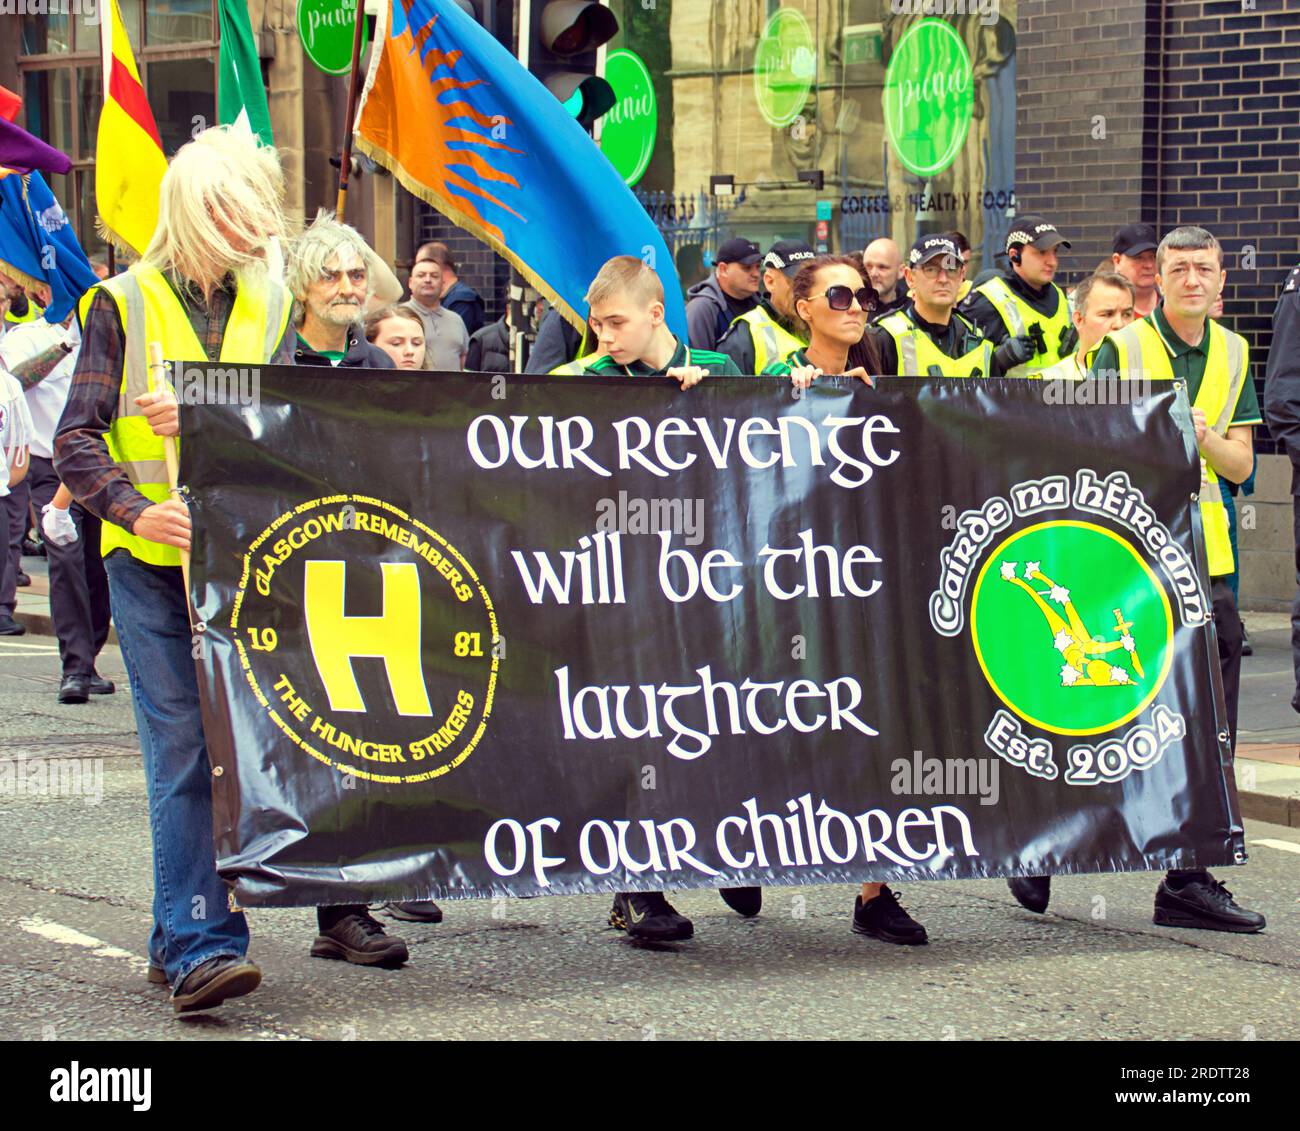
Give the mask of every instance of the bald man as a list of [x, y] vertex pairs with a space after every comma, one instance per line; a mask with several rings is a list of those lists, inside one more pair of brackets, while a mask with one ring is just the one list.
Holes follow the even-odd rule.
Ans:
[[863, 263], [872, 284], [878, 295], [878, 304], [871, 319], [876, 322], [907, 305], [906, 287], [902, 285], [902, 258], [899, 246], [890, 238], [880, 238], [869, 244], [863, 254]]

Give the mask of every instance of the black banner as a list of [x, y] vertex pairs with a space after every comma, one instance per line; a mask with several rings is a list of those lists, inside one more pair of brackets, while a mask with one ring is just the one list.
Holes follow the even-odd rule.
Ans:
[[196, 524], [191, 584], [206, 735], [213, 764], [218, 865], [247, 905], [1134, 870], [1225, 865], [1245, 860], [1200, 542], [1199, 467], [1185, 393], [1178, 387], [1126, 403], [1114, 386], [1003, 380], [823, 380], [801, 397], [777, 379], [709, 379], [685, 394], [671, 380], [470, 376], [266, 368], [254, 373], [255, 403], [185, 407], [182, 472]]

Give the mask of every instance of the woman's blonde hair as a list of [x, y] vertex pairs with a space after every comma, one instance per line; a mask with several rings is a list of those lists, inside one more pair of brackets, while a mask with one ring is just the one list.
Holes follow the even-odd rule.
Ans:
[[269, 241], [287, 235], [283, 206], [284, 178], [276, 150], [260, 145], [254, 135], [246, 127], [218, 126], [203, 130], [174, 155], [161, 182], [158, 225], [141, 261], [179, 279], [199, 284], [208, 292], [229, 271], [242, 282], [267, 275]]

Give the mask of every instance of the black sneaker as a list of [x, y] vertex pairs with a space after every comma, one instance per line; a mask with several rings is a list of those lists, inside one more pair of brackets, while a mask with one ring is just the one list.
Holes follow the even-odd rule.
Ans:
[[1241, 624], [1242, 641], [1241, 654], [1244, 657], [1253, 655], [1253, 647], [1250, 642], [1244, 621]]
[[610, 926], [627, 932], [630, 938], [655, 942], [683, 941], [693, 937], [693, 923], [678, 913], [660, 892], [620, 893], [615, 896], [609, 919]]
[[1051, 891], [1051, 876], [1038, 876], [1036, 877], [1015, 877], [1007, 880], [1010, 891], [1019, 903], [1028, 910], [1040, 914], [1045, 912], [1049, 904]]
[[386, 935], [381, 924], [368, 913], [359, 913], [346, 916], [327, 930], [322, 930], [312, 945], [310, 952], [312, 956], [347, 961], [355, 964], [371, 966], [396, 966], [408, 961], [408, 948], [402, 939]]
[[762, 905], [762, 887], [744, 887], [740, 888], [722, 888], [718, 890], [723, 901], [733, 910], [745, 917], [754, 917], [760, 913]]
[[852, 929], [855, 933], [868, 935], [881, 940], [902, 945], [920, 945], [929, 942], [925, 928], [913, 919], [899, 903], [896, 896], [887, 886], [883, 886], [879, 894], [864, 905], [860, 895], [855, 900]]
[[391, 902], [384, 904], [384, 911], [391, 918], [402, 921], [425, 924], [437, 924], [443, 921], [443, 912], [434, 901], [423, 901]]
[[1207, 872], [1200, 878], [1190, 879], [1177, 888], [1171, 887], [1167, 876], [1161, 883], [1156, 892], [1153, 920], [1155, 924], [1174, 927], [1195, 928], [1237, 933], [1254, 933], [1264, 929], [1266, 922], [1264, 915], [1239, 907], [1222, 882], [1216, 880]]
[[177, 1014], [214, 1008], [229, 998], [246, 995], [256, 989], [261, 980], [261, 972], [256, 965], [244, 957], [220, 956], [203, 963], [194, 969], [176, 986], [171, 998], [174, 1010]]

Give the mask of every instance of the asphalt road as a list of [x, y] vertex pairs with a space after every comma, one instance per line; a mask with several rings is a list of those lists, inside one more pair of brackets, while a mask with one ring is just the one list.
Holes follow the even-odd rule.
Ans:
[[[739, 1039], [788, 1038], [909, 1039], [1296, 1039], [1300, 1029], [1300, 830], [1248, 823], [1249, 866], [1222, 872], [1242, 903], [1266, 912], [1270, 927], [1259, 936], [1155, 928], [1150, 919], [1157, 874], [1058, 878], [1051, 912], [1039, 918], [1019, 908], [999, 881], [946, 882], [900, 886], [904, 902], [931, 932], [930, 946], [904, 949], [857, 937], [848, 929], [854, 891], [844, 886], [768, 890], [762, 915], [746, 922], [729, 911], [712, 891], [672, 897], [697, 926], [694, 942], [658, 950], [639, 947], [605, 926], [606, 897], [448, 903], [441, 926], [400, 925], [413, 957], [401, 971], [368, 970], [308, 957], [315, 922], [311, 911], [251, 911], [252, 955], [264, 969], [264, 985], [252, 996], [205, 1015], [175, 1019], [164, 990], [146, 984], [144, 953], [151, 893], [145, 793], [127, 694], [76, 708], [55, 703], [59, 667], [53, 639], [0, 639], [0, 755], [83, 760], [83, 796], [0, 796], [0, 1037], [14, 1039], [456, 1039], [460, 1038]], [[110, 648], [100, 671], [125, 683], [120, 657]], [[102, 767], [102, 797], [94, 798], [95, 765]]]

